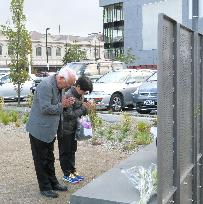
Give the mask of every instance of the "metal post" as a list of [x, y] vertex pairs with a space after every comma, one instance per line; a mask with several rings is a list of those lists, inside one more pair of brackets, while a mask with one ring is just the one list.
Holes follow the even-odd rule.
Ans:
[[192, 28], [194, 31], [198, 31], [198, 26], [199, 12], [199, 0], [192, 0]]
[[100, 40], [99, 43], [99, 60], [101, 58], [100, 53]]
[[155, 52], [154, 54], [155, 50], [156, 49], [152, 49], [152, 58], [153, 56], [152, 61], [153, 65], [155, 65], [155, 58], [154, 60], [155, 56]]
[[94, 50], [95, 60], [96, 62], [96, 40], [95, 42], [95, 46]]
[[[200, 69], [200, 81], [201, 79], [200, 88], [200, 93], [201, 95], [200, 100], [200, 104], [202, 104], [203, 104], [203, 76], [202, 78], [203, 74], [203, 45], [202, 47], [203, 43], [203, 37], [202, 35], [200, 42], [201, 47], [200, 56], [201, 60]], [[203, 158], [202, 156], [199, 163], [200, 173], [200, 186], [202, 186], [203, 186]], [[203, 129], [201, 125], [200, 126], [200, 154], [203, 154], [203, 140], [202, 136], [203, 134]], [[200, 122], [202, 125], [203, 121], [203, 110], [202, 105], [200, 105]], [[200, 188], [200, 203], [202, 203], [203, 201], [203, 188], [201, 187]]]
[[[193, 194], [192, 198], [194, 201], [194, 203], [197, 203], [199, 199], [198, 196], [198, 188], [197, 186], [199, 177], [198, 179], [197, 153], [198, 155], [197, 148], [197, 143], [200, 141], [197, 141], [197, 127], [198, 120], [197, 122], [197, 117], [198, 116], [194, 117], [192, 126], [193, 132], [193, 152], [192, 150], [193, 157], [193, 161], [194, 167], [192, 171], [193, 177], [192, 188]], [[192, 68], [193, 79], [192, 82], [193, 85], [192, 89], [193, 99], [193, 112], [194, 114], [196, 107], [197, 109], [198, 102], [196, 96], [197, 98], [197, 83], [196, 85], [197, 73], [198, 66], [197, 62], [198, 60], [197, 53], [197, 49], [196, 49], [198, 45], [197, 41], [198, 35], [194, 33], [193, 36], [193, 41]], [[194, 31], [198, 31], [198, 27], [199, 11], [199, 0], [192, 0], [192, 28]]]
[[47, 70], [49, 70], [48, 58], [48, 54], [47, 41], [47, 31], [51, 28], [46, 28], [46, 56], [47, 66]]
[[7, 56], [5, 54], [4, 59], [5, 57], [5, 62], [6, 68], [8, 64], [7, 63]]

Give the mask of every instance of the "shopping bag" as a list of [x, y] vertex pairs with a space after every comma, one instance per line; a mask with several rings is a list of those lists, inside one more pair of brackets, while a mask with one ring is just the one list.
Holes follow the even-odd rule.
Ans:
[[75, 139], [79, 141], [83, 140], [87, 140], [91, 138], [92, 138], [93, 134], [92, 125], [89, 117], [88, 115], [86, 116], [81, 116], [81, 117], [77, 119], [77, 126], [75, 135]]

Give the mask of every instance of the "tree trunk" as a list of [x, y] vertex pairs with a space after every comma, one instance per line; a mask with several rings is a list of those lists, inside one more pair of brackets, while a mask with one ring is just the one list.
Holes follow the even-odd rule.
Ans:
[[20, 92], [21, 94], [20, 84], [18, 82], [17, 89], [18, 99], [18, 103], [17, 105], [19, 108], [20, 104]]

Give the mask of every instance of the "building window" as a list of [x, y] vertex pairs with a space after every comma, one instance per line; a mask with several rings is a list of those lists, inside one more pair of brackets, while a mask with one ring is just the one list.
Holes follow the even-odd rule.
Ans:
[[119, 3], [117, 4], [109, 5], [104, 7], [103, 13], [104, 19], [103, 18], [104, 22], [104, 23], [108, 23], [113, 22], [120, 21], [124, 20], [123, 13], [123, 3]]
[[56, 56], [61, 56], [61, 49], [62, 48], [58, 47], [56, 49]]
[[124, 47], [124, 26], [123, 7], [123, 3], [116, 3], [118, 4], [109, 5], [104, 7], [103, 13], [104, 19], [103, 18], [104, 25], [103, 23], [104, 33], [104, 48], [107, 49], [106, 55], [111, 59], [119, 55], [123, 49]]
[[2, 55], [2, 46], [0, 44], [0, 55]]
[[36, 50], [36, 56], [41, 56], [42, 54], [42, 48], [41, 47], [37, 47]]
[[47, 47], [47, 50], [48, 56], [52, 56], [52, 51], [51, 47]]

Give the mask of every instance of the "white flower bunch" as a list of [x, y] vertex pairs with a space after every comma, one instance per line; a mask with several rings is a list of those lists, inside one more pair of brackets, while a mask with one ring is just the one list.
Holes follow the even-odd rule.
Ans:
[[124, 168], [121, 172], [125, 174], [129, 180], [137, 190], [139, 191], [140, 195], [140, 199], [139, 204], [147, 204], [147, 203], [151, 197], [152, 196], [157, 193], [157, 167], [155, 164], [151, 164], [147, 169], [142, 166], [135, 166], [131, 168], [124, 170]]

